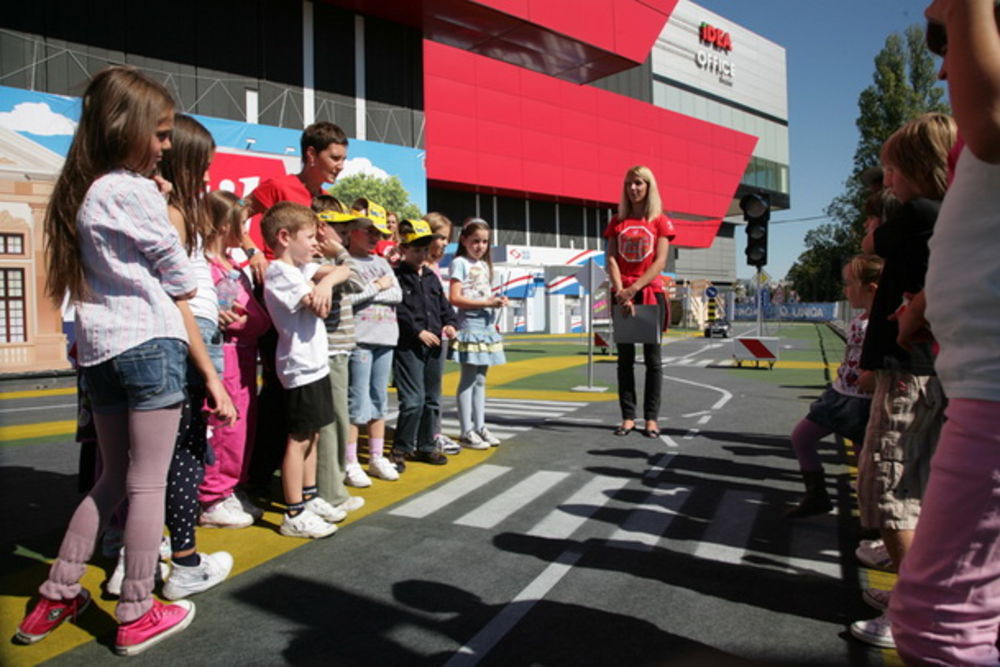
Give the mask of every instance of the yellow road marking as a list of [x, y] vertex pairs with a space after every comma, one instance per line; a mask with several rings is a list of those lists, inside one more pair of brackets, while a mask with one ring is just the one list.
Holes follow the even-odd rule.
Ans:
[[[91, 607], [79, 618], [83, 628], [68, 622], [43, 641], [30, 646], [18, 646], [7, 642], [0, 646], [0, 664], [11, 667], [35, 665], [101, 637], [110, 637], [115, 632], [114, 609], [117, 600], [103, 600], [101, 587], [107, 575], [103, 568], [89, 563], [80, 583], [92, 593]], [[231, 578], [306, 544], [310, 541], [285, 537], [276, 532], [283, 515], [278, 511], [268, 511], [261, 522], [243, 530], [196, 528], [198, 549], [203, 552], [228, 551], [235, 557]], [[409, 464], [399, 482], [374, 481], [373, 486], [366, 489], [351, 489], [351, 493], [365, 498], [365, 506], [349, 515], [339, 526], [343, 527], [397, 503], [418, 492], [458, 474], [490, 458], [496, 449], [483, 451], [465, 450], [459, 455], [450, 457], [447, 466]], [[0, 636], [9, 638], [13, 636], [28, 607], [29, 600], [35, 600], [37, 586], [45, 579], [48, 568], [47, 563], [37, 562], [0, 579]], [[108, 569], [114, 565], [102, 559]]]
[[9, 426], [0, 426], [0, 442], [7, 442], [17, 440], [59, 435], [72, 435], [76, 433], [77, 420], [58, 421]]
[[10, 400], [54, 396], [75, 395], [77, 391], [76, 387], [69, 387], [65, 388], [60, 388], [40, 390], [32, 390], [5, 392], [0, 392], [0, 400]]

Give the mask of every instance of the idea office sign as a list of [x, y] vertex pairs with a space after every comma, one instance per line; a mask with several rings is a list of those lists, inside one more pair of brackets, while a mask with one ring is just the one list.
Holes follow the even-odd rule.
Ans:
[[733, 42], [731, 33], [723, 30], [706, 22], [701, 22], [698, 33], [700, 42], [704, 48], [700, 48], [695, 54], [695, 60], [698, 67], [714, 74], [718, 74], [721, 82], [731, 84], [735, 73], [733, 64], [727, 57], [733, 49]]

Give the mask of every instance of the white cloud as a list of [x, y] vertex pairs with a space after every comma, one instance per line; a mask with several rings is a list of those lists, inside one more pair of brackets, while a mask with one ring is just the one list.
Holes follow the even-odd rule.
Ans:
[[390, 175], [382, 169], [375, 166], [368, 158], [359, 157], [346, 160], [344, 168], [337, 178], [339, 179], [360, 174], [365, 174], [383, 180], [389, 179]]
[[76, 123], [66, 116], [53, 112], [47, 103], [22, 102], [18, 104], [9, 112], [0, 112], [0, 126], [13, 131], [27, 132], [42, 136], [72, 135], [76, 128]]

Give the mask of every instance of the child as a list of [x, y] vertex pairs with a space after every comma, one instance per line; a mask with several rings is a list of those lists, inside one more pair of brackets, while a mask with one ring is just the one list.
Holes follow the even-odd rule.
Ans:
[[[452, 235], [453, 227], [452, 222], [445, 215], [435, 212], [430, 212], [424, 216], [432, 231], [438, 238], [431, 242], [427, 266], [438, 278], [442, 286], [443, 293], [447, 299], [450, 292], [450, 281], [439, 265]], [[458, 455], [461, 451], [461, 446], [442, 431], [441, 422], [441, 411], [439, 411], [435, 434], [435, 442], [438, 449], [448, 455]], [[443, 374], [445, 362], [448, 357], [450, 341], [442, 336], [442, 350], [440, 362], [442, 375]]]
[[[197, 489], [203, 477], [205, 461], [210, 455], [207, 440], [207, 426], [203, 410], [206, 399], [225, 402], [227, 412], [235, 418], [235, 409], [219, 377], [222, 371], [221, 335], [218, 328], [219, 308], [210, 270], [203, 249], [203, 239], [208, 227], [208, 217], [204, 199], [205, 177], [214, 153], [215, 145], [210, 133], [199, 123], [188, 115], [176, 114], [171, 147], [161, 164], [161, 174], [172, 185], [168, 197], [168, 215], [189, 255], [198, 286], [196, 295], [192, 299], [178, 301], [189, 337], [186, 389], [188, 396], [183, 407], [183, 416], [169, 469], [166, 502], [166, 524], [170, 534], [173, 566], [163, 588], [163, 595], [168, 599], [177, 599], [206, 590], [227, 578], [233, 564], [232, 556], [224, 551], [207, 554], [196, 552], [195, 533], [199, 510]], [[122, 579], [112, 576], [107, 588], [112, 593]]]
[[[865, 528], [877, 528], [897, 570], [910, 544], [918, 520], [929, 463], [943, 420], [943, 396], [935, 375], [929, 343], [906, 350], [897, 345], [898, 325], [888, 318], [902, 305], [905, 293], [916, 293], [923, 288], [928, 258], [928, 243], [947, 184], [947, 155], [955, 141], [955, 126], [949, 117], [939, 114], [925, 114], [904, 125], [887, 140], [881, 150], [885, 185], [901, 203], [889, 220], [866, 235], [861, 247], [882, 257], [885, 262], [873, 303], [860, 366], [867, 371], [874, 371], [875, 381], [870, 418], [858, 464], [858, 498], [861, 522]], [[894, 646], [888, 617], [884, 613], [875, 619], [854, 622], [849, 630], [857, 639], [886, 649]], [[872, 588], [864, 591], [865, 602], [883, 611], [888, 605], [888, 592]]]
[[507, 297], [492, 296], [491, 230], [488, 223], [479, 218], [468, 218], [463, 225], [455, 258], [450, 265], [450, 303], [458, 309], [458, 333], [453, 343], [457, 361], [462, 365], [457, 397], [462, 436], [459, 443], [471, 449], [486, 449], [501, 444], [485, 425], [485, 397], [486, 375], [490, 366], [505, 363], [502, 340], [493, 323], [492, 309], [507, 306]]
[[[348, 267], [321, 267], [310, 261], [318, 250], [316, 243], [316, 216], [309, 208], [290, 202], [280, 202], [267, 211], [262, 220], [262, 230], [265, 241], [275, 254], [265, 274], [265, 300], [279, 337], [275, 361], [277, 375], [285, 391], [284, 405], [288, 431], [286, 451], [281, 470], [283, 491], [287, 508], [280, 529], [281, 534], [293, 537], [316, 538], [326, 537], [336, 531], [335, 522], [344, 516], [316, 493], [316, 443], [319, 431], [333, 420], [333, 400], [328, 379], [329, 370], [326, 361], [326, 338], [322, 319], [329, 314], [331, 289], [348, 278]], [[322, 278], [314, 287], [311, 280], [315, 274]]]
[[364, 497], [349, 495], [344, 483], [347, 444], [349, 437], [349, 411], [348, 407], [349, 361], [351, 352], [356, 346], [354, 318], [349, 295], [364, 289], [353, 261], [345, 249], [349, 226], [356, 216], [347, 212], [341, 202], [331, 195], [321, 195], [314, 198], [312, 207], [320, 221], [317, 237], [324, 264], [350, 267], [350, 278], [333, 289], [331, 310], [325, 321], [329, 358], [329, 379], [333, 396], [334, 422], [321, 429], [318, 443], [317, 484], [319, 494], [344, 513], [358, 509], [364, 505]]
[[440, 238], [425, 221], [404, 220], [400, 226], [402, 260], [395, 273], [404, 297], [396, 310], [400, 335], [394, 358], [394, 373], [399, 401], [399, 413], [392, 453], [394, 462], [401, 464], [406, 458], [434, 465], [445, 465], [448, 458], [436, 448], [435, 435], [439, 423], [442, 368], [442, 339], [455, 337], [455, 315], [444, 294], [439, 279], [426, 265], [431, 244]]
[[859, 387], [860, 370], [859, 363], [868, 317], [883, 262], [876, 256], [858, 255], [843, 267], [844, 293], [851, 307], [862, 310], [851, 321], [847, 336], [843, 360], [839, 367], [836, 380], [810, 408], [809, 414], [798, 423], [791, 436], [792, 445], [799, 462], [806, 488], [806, 494], [796, 507], [785, 513], [789, 519], [827, 513], [832, 507], [826, 488], [825, 476], [817, 449], [820, 440], [831, 433], [836, 433], [857, 443], [862, 443], [871, 405], [871, 397]]
[[231, 193], [222, 190], [209, 193], [207, 200], [212, 225], [204, 243], [214, 286], [230, 284], [226, 289], [235, 290], [235, 297], [219, 314], [222, 331], [223, 384], [237, 406], [238, 418], [230, 424], [213, 424], [211, 443], [215, 456], [214, 463], [206, 465], [204, 479], [199, 488], [199, 500], [202, 506], [199, 525], [224, 528], [241, 528], [259, 520], [263, 513], [237, 487], [243, 477], [244, 464], [253, 448], [257, 409], [257, 360], [258, 340], [272, 325], [266, 310], [254, 295], [252, 286], [247, 276], [227, 253], [227, 249], [239, 247], [249, 210], [244, 202]]
[[996, 664], [1000, 590], [1000, 509], [997, 490], [1000, 465], [1000, 355], [996, 354], [1000, 331], [1000, 195], [1000, 124], [994, 111], [1000, 104], [1000, 34], [994, 0], [936, 0], [926, 9], [928, 46], [943, 59], [939, 77], [947, 80], [953, 113], [965, 142], [931, 240], [925, 294], [911, 302], [900, 328], [905, 337], [925, 325], [919, 303], [926, 299], [926, 316], [940, 349], [935, 365], [948, 400], [947, 417], [933, 461], [921, 515], [909, 553], [903, 562], [889, 611], [899, 654], [909, 664], [959, 665]]
[[361, 467], [356, 454], [360, 426], [367, 425], [369, 442], [369, 473], [386, 481], [398, 480], [398, 469], [384, 457], [385, 419], [388, 398], [387, 394], [393, 351], [398, 339], [395, 305], [401, 301], [402, 293], [387, 260], [375, 254], [377, 243], [391, 233], [384, 219], [375, 213], [380, 207], [372, 203], [367, 216], [357, 215], [351, 226], [349, 252], [365, 290], [350, 295], [354, 315], [357, 346], [351, 353], [349, 364], [350, 385], [348, 389], [350, 426], [346, 451], [345, 484], [357, 487], [371, 486], [371, 480]]
[[78, 360], [92, 407], [103, 466], [98, 481], [76, 509], [46, 581], [39, 587], [40, 599], [18, 628], [17, 639], [28, 644], [40, 641], [68, 618], [75, 618], [90, 603], [90, 595], [79, 583], [100, 531], [118, 505], [127, 498], [129, 509], [124, 537], [126, 551], [125, 580], [115, 614], [120, 623], [114, 651], [131, 656], [186, 628], [194, 617], [194, 604], [187, 600], [165, 605], [151, 597], [164, 519], [166, 477], [181, 416], [187, 340], [183, 319], [173, 300], [193, 297], [198, 287], [189, 260], [168, 219], [165, 201], [150, 176], [170, 142], [175, 107], [167, 89], [130, 67], [112, 67], [97, 73], [84, 92], [81, 119], [45, 215], [47, 294], [59, 304], [68, 290], [76, 309]]

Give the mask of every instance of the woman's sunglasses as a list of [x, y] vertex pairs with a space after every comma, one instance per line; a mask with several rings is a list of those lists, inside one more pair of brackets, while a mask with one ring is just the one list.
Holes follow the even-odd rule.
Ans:
[[942, 24], [928, 21], [926, 31], [926, 45], [928, 50], [932, 53], [941, 57], [944, 57], [947, 50], [947, 33], [944, 25]]

